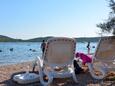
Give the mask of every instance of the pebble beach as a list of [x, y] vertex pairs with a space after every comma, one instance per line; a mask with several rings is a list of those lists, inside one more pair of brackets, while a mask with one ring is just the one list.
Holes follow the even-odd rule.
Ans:
[[[53, 83], [49, 86], [115, 86], [115, 71], [110, 71], [107, 76], [104, 80], [96, 80], [92, 78], [87, 68], [87, 67], [82, 68], [84, 69], [84, 72], [80, 74], [76, 75], [79, 81], [79, 82], [77, 85], [72, 79], [72, 78], [56, 79], [54, 79]], [[23, 62], [25, 63], [14, 64], [12, 65], [0, 66], [0, 86], [43, 86], [39, 83], [41, 82], [37, 82], [29, 84], [24, 85], [20, 84], [17, 83], [12, 80], [13, 75], [24, 72], [27, 70], [27, 66], [29, 65], [29, 71], [32, 71], [32, 62]], [[38, 69], [39, 70], [37, 66], [35, 70], [37, 74]]]

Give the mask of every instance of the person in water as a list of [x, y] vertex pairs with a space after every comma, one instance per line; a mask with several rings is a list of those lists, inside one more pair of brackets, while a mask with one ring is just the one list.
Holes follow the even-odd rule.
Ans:
[[46, 44], [45, 41], [46, 40], [43, 40], [41, 45], [42, 53], [44, 53]]
[[[44, 53], [46, 44], [44, 39], [41, 44], [42, 56]], [[35, 60], [33, 64], [32, 72], [33, 71], [35, 71], [35, 67], [37, 66], [37, 60]]]
[[90, 42], [88, 42], [87, 47], [87, 51], [89, 55], [90, 53]]

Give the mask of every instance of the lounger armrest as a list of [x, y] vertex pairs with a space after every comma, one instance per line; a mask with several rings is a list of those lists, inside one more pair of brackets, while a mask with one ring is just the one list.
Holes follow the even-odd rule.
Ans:
[[100, 66], [101, 67], [97, 67], [98, 71], [99, 71], [103, 74], [99, 76], [97, 75], [96, 75], [94, 70], [95, 68], [93, 64], [94, 63], [87, 63], [89, 70], [90, 73], [92, 77], [99, 80], [100, 79], [106, 78], [105, 77], [107, 73], [107, 72], [104, 67]]

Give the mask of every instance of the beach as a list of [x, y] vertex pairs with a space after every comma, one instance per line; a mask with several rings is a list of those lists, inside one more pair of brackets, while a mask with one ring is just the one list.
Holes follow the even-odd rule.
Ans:
[[[78, 79], [79, 83], [80, 84], [76, 84], [72, 79], [73, 78], [59, 79], [54, 79], [53, 83], [49, 86], [103, 86], [101, 85], [106, 86], [115, 86], [115, 71], [110, 71], [107, 77], [103, 80], [97, 80], [93, 79], [87, 69], [87, 67], [84, 67], [84, 72], [80, 74], [76, 75]], [[0, 86], [42, 86], [40, 83], [40, 82], [33, 83], [24, 85], [21, 85], [17, 83], [12, 80], [12, 76], [19, 73], [25, 72], [27, 69], [28, 71], [27, 67], [29, 64], [29, 71], [32, 71], [32, 62], [23, 62], [25, 63], [14, 64], [12, 65], [0, 66]], [[35, 70], [37, 74], [37, 70], [39, 70], [37, 66]]]

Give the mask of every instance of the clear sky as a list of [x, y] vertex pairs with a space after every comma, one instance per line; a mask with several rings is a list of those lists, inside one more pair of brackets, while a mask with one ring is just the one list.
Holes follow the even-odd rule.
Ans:
[[110, 12], [110, 8], [108, 6], [108, 1], [106, 0], [0, 0], [0, 35], [4, 35], [15, 38], [22, 39], [27, 39], [39, 37], [54, 36], [58, 36], [77, 37], [91, 37], [98, 36], [97, 32], [100, 30], [95, 25], [103, 21], [108, 18], [108, 13]]

